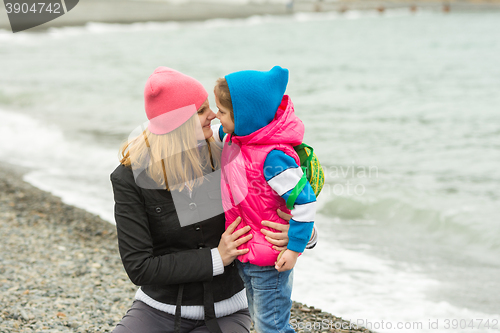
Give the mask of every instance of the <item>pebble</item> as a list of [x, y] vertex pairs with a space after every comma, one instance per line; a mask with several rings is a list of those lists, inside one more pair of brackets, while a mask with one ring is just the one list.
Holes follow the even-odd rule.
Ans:
[[[116, 231], [113, 225], [86, 211], [64, 204], [61, 200], [22, 181], [22, 172], [0, 163], [0, 297], [1, 301], [0, 316], [0, 333], [20, 332], [60, 333], [73, 332], [82, 333], [111, 332], [132, 304], [137, 287], [130, 282], [122, 266], [117, 247]], [[297, 324], [296, 332], [366, 332], [371, 332], [361, 328], [342, 331], [335, 328], [335, 323], [349, 323], [343, 319], [304, 304], [294, 302], [291, 314], [291, 323]], [[326, 327], [312, 327], [312, 323], [326, 322], [332, 323]]]

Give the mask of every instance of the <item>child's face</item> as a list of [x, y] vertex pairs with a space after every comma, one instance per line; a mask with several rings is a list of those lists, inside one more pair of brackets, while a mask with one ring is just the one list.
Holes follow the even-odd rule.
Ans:
[[223, 127], [223, 132], [230, 134], [234, 132], [234, 123], [232, 119], [231, 120], [230, 110], [226, 108], [221, 105], [217, 96], [215, 96], [215, 99], [218, 110], [216, 117], [220, 120], [221, 124]]

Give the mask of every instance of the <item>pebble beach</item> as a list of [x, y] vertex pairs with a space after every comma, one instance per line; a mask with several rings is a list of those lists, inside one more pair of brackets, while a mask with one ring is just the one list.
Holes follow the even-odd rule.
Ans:
[[[59, 198], [32, 186], [22, 180], [23, 173], [27, 171], [10, 165], [0, 164], [0, 298], [2, 306], [0, 312], [0, 333], [15, 332], [41, 332], [45, 333], [66, 332], [111, 332], [130, 306], [137, 287], [130, 282], [124, 270], [118, 253], [116, 231], [114, 226], [98, 217], [81, 209], [63, 203]], [[294, 302], [291, 321], [297, 332], [371, 332], [365, 329], [355, 327], [341, 318], [304, 304]]]

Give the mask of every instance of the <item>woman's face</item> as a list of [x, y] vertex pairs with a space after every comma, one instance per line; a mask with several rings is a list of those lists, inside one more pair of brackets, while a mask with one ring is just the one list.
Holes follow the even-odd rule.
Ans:
[[205, 139], [209, 139], [213, 134], [213, 132], [211, 128], [211, 121], [216, 117], [215, 113], [210, 109], [208, 98], [197, 111], [199, 117], [200, 123], [202, 127], [203, 133]]

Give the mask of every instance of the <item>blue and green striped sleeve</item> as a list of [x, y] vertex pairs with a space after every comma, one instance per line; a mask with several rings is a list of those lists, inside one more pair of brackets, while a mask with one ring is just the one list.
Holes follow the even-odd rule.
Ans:
[[[311, 186], [308, 181], [305, 186], [298, 196], [291, 213], [294, 216], [289, 220], [290, 226], [288, 233], [289, 241], [287, 248], [296, 252], [303, 252], [310, 238], [314, 224], [316, 209], [316, 196]], [[303, 172], [292, 157], [279, 150], [272, 150], [267, 156], [264, 165], [264, 176], [269, 186], [281, 196], [286, 201], [291, 192], [302, 176]]]

